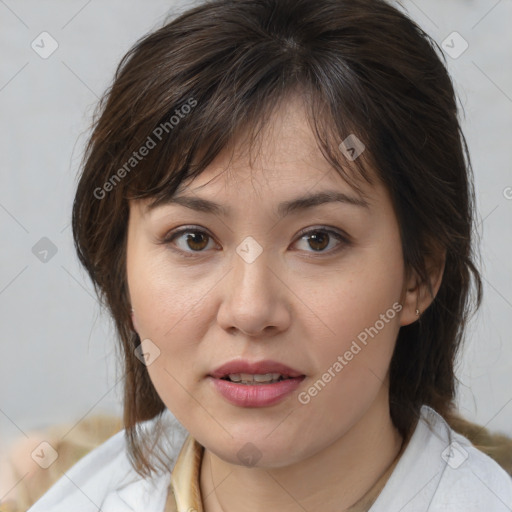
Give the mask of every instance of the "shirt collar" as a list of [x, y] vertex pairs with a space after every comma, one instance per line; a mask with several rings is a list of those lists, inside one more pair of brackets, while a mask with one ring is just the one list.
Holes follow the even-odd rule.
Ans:
[[171, 480], [165, 512], [187, 512], [191, 510], [199, 512], [203, 512], [203, 508], [199, 483], [199, 474], [204, 448], [189, 434], [181, 449], [171, 474]]

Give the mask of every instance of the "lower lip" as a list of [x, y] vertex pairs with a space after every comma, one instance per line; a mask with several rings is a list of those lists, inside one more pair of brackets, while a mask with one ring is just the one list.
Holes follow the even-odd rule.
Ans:
[[209, 377], [217, 390], [226, 400], [235, 405], [243, 407], [263, 407], [273, 405], [277, 403], [296, 390], [306, 376], [291, 378], [270, 384], [258, 384], [250, 385], [235, 383], [230, 381], [217, 378]]

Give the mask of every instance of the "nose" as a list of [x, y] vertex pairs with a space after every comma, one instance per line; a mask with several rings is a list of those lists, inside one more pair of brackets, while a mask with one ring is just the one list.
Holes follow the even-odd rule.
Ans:
[[219, 307], [217, 318], [219, 325], [231, 334], [241, 333], [253, 337], [266, 337], [274, 335], [285, 330], [289, 327], [291, 318], [290, 307], [290, 297], [291, 291], [287, 288], [281, 267], [271, 263], [264, 250], [254, 261], [250, 262], [237, 254], [233, 257], [233, 267], [224, 280], [222, 292], [222, 301]]

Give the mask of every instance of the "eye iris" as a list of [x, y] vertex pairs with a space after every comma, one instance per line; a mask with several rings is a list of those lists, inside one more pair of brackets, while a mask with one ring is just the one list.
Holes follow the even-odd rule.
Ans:
[[[316, 250], [320, 250], [325, 249], [325, 248], [328, 244], [329, 239], [329, 235], [326, 233], [320, 232], [316, 232], [308, 236], [310, 246], [314, 249]], [[321, 247], [315, 247], [315, 244], [318, 244], [318, 242]]]
[[[208, 240], [208, 236], [202, 233], [196, 232], [189, 232], [191, 233], [187, 233], [187, 235], [186, 242], [190, 249], [195, 250], [200, 250], [205, 248], [207, 244]], [[203, 244], [199, 241], [196, 239], [201, 239], [202, 237]], [[195, 246], [194, 248], [195, 243], [196, 244], [199, 243], [199, 247]]]

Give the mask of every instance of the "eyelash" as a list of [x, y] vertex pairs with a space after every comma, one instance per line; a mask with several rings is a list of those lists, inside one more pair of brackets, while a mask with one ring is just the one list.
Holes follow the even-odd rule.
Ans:
[[[159, 244], [168, 246], [172, 251], [177, 253], [181, 256], [186, 258], [195, 257], [206, 251], [185, 251], [172, 247], [172, 242], [182, 234], [190, 233], [206, 235], [211, 241], [213, 238], [207, 231], [191, 226], [186, 226], [177, 230], [169, 232], [164, 238], [158, 241]], [[316, 254], [320, 255], [337, 253], [345, 247], [351, 245], [351, 242], [348, 236], [332, 229], [326, 226], [321, 226], [310, 229], [305, 229], [299, 233], [296, 241], [300, 240], [309, 234], [324, 233], [331, 235], [340, 242], [337, 247], [328, 251], [317, 251]], [[319, 256], [307, 256], [315, 258]]]

